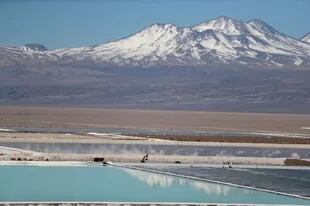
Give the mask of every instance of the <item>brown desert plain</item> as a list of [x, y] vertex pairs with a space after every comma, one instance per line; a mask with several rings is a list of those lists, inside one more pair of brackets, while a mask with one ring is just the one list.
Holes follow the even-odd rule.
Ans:
[[[128, 109], [94, 108], [86, 107], [57, 107], [13, 106], [0, 106], [0, 127], [2, 130], [0, 137], [1, 142], [13, 142], [80, 143], [85, 143], [104, 144], [108, 143], [123, 144], [167, 144], [195, 145], [199, 144], [209, 146], [216, 144], [219, 146], [248, 147], [264, 147], [308, 149], [310, 144], [310, 115], [292, 114], [242, 113], [191, 111], [148, 110]], [[182, 158], [182, 163], [196, 163], [200, 161], [206, 163], [215, 163], [219, 164], [223, 162], [223, 158], [241, 164], [278, 165], [284, 165], [285, 158], [230, 157], [203, 157], [191, 156], [187, 157], [152, 155], [152, 162], [173, 162]], [[224, 132], [223, 134], [215, 135], [206, 134], [189, 136], [183, 135], [157, 135], [137, 134], [125, 135], [99, 136], [95, 134], [79, 132], [80, 130], [85, 128], [90, 130], [100, 128], [159, 129], [157, 130], [166, 129], [186, 131], [211, 131]], [[21, 158], [28, 157], [23, 154], [31, 154], [34, 160], [41, 160], [47, 158], [50, 160], [72, 160], [76, 161], [91, 160], [94, 155], [60, 154], [44, 154], [15, 150], [11, 148], [2, 148], [6, 153], [10, 153]], [[4, 128], [44, 128], [64, 128], [69, 128], [76, 129], [74, 134], [43, 132], [7, 132]], [[137, 162], [141, 157], [141, 155], [135, 155], [132, 157], [127, 154], [125, 156], [119, 155], [105, 156], [105, 158], [114, 162]], [[234, 136], [234, 137], [223, 135], [226, 132], [245, 132], [246, 135]], [[265, 134], [260, 136], [251, 134], [251, 132]], [[174, 140], [163, 142], [158, 139]], [[3, 158], [6, 159], [5, 154]]]
[[210, 131], [242, 131], [303, 134], [310, 137], [310, 115], [294, 114], [254, 113], [239, 113], [217, 112], [191, 111], [146, 110], [130, 109], [116, 109], [98, 108], [76, 107], [45, 107], [23, 106], [0, 106], [0, 127], [19, 127], [50, 128], [56, 127], [65, 128], [147, 128], [162, 129], [185, 130]]

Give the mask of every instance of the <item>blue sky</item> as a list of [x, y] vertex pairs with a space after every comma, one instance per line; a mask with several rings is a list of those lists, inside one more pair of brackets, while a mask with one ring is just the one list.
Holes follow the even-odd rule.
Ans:
[[27, 43], [41, 43], [52, 49], [56, 48], [85, 46], [98, 44], [118, 39], [129, 35], [136, 32], [153, 23], [172, 23], [181, 26], [190, 26], [223, 15], [246, 21], [255, 18], [261, 19], [282, 32], [290, 35], [299, 38], [310, 31], [310, 0], [0, 0], [0, 45], [23, 45]]

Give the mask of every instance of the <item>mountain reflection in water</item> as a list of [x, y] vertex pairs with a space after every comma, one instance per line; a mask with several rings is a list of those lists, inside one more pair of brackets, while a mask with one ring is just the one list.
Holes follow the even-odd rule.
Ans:
[[[204, 182], [202, 181], [193, 181], [178, 177], [147, 172], [136, 170], [127, 170], [126, 168], [125, 172], [151, 187], [156, 187], [167, 188], [172, 187], [176, 185], [187, 185], [197, 190], [209, 195], [218, 195], [227, 196], [227, 194], [234, 190], [235, 190], [235, 188], [220, 184]], [[245, 191], [248, 192], [250, 191]]]

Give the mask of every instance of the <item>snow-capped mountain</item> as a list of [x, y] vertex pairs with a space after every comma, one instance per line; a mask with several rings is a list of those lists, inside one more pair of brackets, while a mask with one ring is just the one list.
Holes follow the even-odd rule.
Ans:
[[302, 36], [301, 41], [305, 42], [310, 43], [310, 33], [306, 34], [303, 38]]
[[60, 57], [58, 56], [54, 57], [48, 54], [50, 52], [41, 48], [45, 48], [43, 45], [39, 47], [33, 47], [33, 45], [38, 45], [36, 44], [30, 44], [28, 45], [23, 46], [7, 47], [0, 47], [0, 68], [4, 67], [9, 67], [22, 64], [34, 64], [41, 63], [53, 60], [55, 61]]
[[165, 66], [169, 67], [180, 66], [206, 67], [231, 65], [241, 65], [251, 67], [273, 68], [278, 67], [297, 67], [310, 68], [310, 44], [306, 43], [307, 40], [298, 40], [280, 32], [260, 20], [252, 20], [245, 22], [226, 17], [219, 17], [209, 21], [207, 21], [192, 27], [180, 27], [170, 24], [154, 24], [126, 38], [116, 41], [90, 47], [86, 47], [63, 49], [58, 49], [51, 51], [34, 50], [29, 47], [4, 47], [0, 48], [0, 57], [1, 61], [0, 65], [14, 63], [26, 60], [26, 62], [38, 62], [69, 63], [87, 62], [94, 64], [123, 67], [148, 67]]

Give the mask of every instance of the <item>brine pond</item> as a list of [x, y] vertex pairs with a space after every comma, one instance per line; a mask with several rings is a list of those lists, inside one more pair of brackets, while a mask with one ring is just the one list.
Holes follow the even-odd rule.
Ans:
[[34, 165], [5, 165], [0, 165], [0, 202], [36, 202], [55, 201], [68, 202], [72, 201], [77, 202], [140, 202], [149, 203], [153, 202], [164, 203], [170, 202], [177, 203], [233, 203], [256, 204], [310, 205], [310, 200], [289, 196], [249, 189], [217, 183], [203, 181], [169, 175], [124, 168], [115, 166], [83, 165], [68, 166]]
[[302, 158], [310, 158], [310, 149], [294, 148], [270, 148], [254, 147], [216, 146], [194, 145], [185, 145], [171, 144], [167, 145], [163, 144], [132, 144], [110, 143], [99, 144], [97, 143], [46, 143], [24, 142], [1, 142], [0, 146], [23, 149], [37, 152], [50, 153], [84, 154], [98, 154], [102, 155], [109, 154], [137, 154], [142, 155], [146, 154], [155, 155], [174, 155], [197, 156], [226, 156], [249, 157], [262, 157], [285, 158], [297, 157]]

